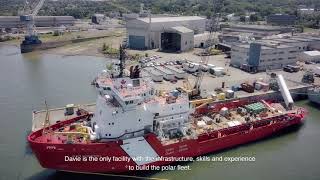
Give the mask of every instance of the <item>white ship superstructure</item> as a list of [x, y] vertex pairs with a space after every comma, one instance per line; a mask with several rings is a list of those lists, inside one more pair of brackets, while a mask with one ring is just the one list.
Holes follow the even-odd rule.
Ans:
[[141, 136], [146, 133], [153, 132], [158, 135], [159, 138], [169, 138], [173, 135], [181, 134], [181, 135], [185, 134], [188, 129], [189, 121], [189, 114], [192, 112], [187, 95], [174, 91], [169, 93], [165, 93], [155, 90], [153, 82], [148, 78], [133, 77], [132, 73], [131, 71], [129, 77], [112, 78], [110, 74], [105, 71], [96, 79], [96, 81], [99, 93], [96, 104], [97, 105], [95, 115], [92, 121], [93, 128], [98, 139], [108, 139], [112, 140], [117, 139], [126, 139]]

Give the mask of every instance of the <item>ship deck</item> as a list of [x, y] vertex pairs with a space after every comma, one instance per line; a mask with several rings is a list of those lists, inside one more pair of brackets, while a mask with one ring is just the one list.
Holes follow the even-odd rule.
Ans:
[[[242, 113], [238, 111], [238, 107], [245, 109], [248, 104], [243, 104], [243, 106], [237, 106], [234, 108], [227, 109], [227, 115], [220, 111], [211, 111], [200, 116], [191, 116], [190, 122], [187, 126], [192, 131], [192, 135], [186, 135], [181, 138], [185, 139], [194, 139], [209, 133], [215, 132], [216, 137], [218, 132], [228, 131], [234, 127], [242, 127], [247, 124], [252, 124], [246, 127], [251, 128], [255, 122], [273, 118], [278, 119], [283, 115], [290, 113], [297, 113], [297, 107], [295, 107], [291, 110], [287, 111], [281, 103], [268, 103], [264, 101], [258, 102], [263, 110], [257, 113], [249, 113], [249, 111]], [[37, 138], [37, 141], [42, 142], [47, 142], [49, 139], [51, 143], [67, 143], [72, 138], [73, 143], [87, 143], [88, 141], [87, 132], [82, 129], [82, 124], [85, 126], [86, 121], [79, 119], [78, 123], [71, 125], [66, 122], [67, 124], [61, 126], [53, 132], [55, 132], [53, 137], [51, 133], [45, 134]], [[50, 125], [55, 124], [59, 121], [65, 121], [77, 118], [76, 111], [79, 108], [75, 108], [75, 113], [70, 116], [65, 116], [65, 108], [58, 108], [54, 109], [49, 109], [49, 115]], [[33, 123], [32, 130], [35, 131], [43, 128], [46, 115], [46, 110], [33, 112]], [[163, 145], [169, 145], [178, 142], [180, 138], [173, 138], [165, 137], [160, 140]], [[89, 104], [78, 107], [89, 112], [94, 112], [95, 108], [95, 104]]]
[[[200, 117], [192, 117], [191, 122], [189, 126], [194, 133], [193, 135], [185, 136], [184, 135], [183, 139], [193, 139], [194, 137], [198, 137], [205, 134], [209, 134], [213, 132], [222, 131], [235, 127], [239, 127], [239, 126], [260, 121], [267, 119], [275, 119], [283, 115], [292, 113], [296, 113], [299, 107], [295, 107], [291, 110], [286, 110], [284, 106], [280, 103], [270, 103], [269, 106], [265, 105], [264, 108], [267, 108], [262, 112], [258, 113], [255, 115], [249, 115], [249, 113], [243, 114], [238, 113], [236, 109], [229, 109], [228, 116], [221, 115], [221, 112], [209, 113]], [[178, 142], [178, 139], [172, 139], [166, 138], [161, 140], [163, 145], [169, 145]], [[246, 120], [246, 117], [250, 117], [249, 121]], [[205, 119], [208, 120], [209, 121], [205, 121]]]
[[[75, 108], [75, 112], [73, 115], [67, 116], [65, 114], [65, 107], [61, 107], [63, 108], [57, 108], [49, 109], [49, 120], [51, 125], [57, 123], [57, 121], [59, 121], [68, 120], [76, 117], [76, 109], [78, 108]], [[39, 111], [33, 111], [32, 116], [32, 131], [36, 131], [43, 128], [44, 126], [45, 119], [47, 110], [41, 110]], [[93, 104], [86, 104], [79, 106], [81, 108], [89, 112], [94, 112], [96, 107], [95, 103], [91, 103]], [[77, 105], [74, 107], [78, 107]]]
[[[206, 131], [219, 130], [239, 125], [247, 123], [245, 119], [246, 116], [241, 115], [234, 110], [230, 110], [230, 116], [226, 117], [219, 114], [214, 114], [216, 115], [211, 116], [212, 120], [212, 122], [203, 126], [204, 127], [200, 127], [195, 124], [193, 124], [194, 129], [195, 129], [197, 134], [199, 135], [208, 132]], [[255, 117], [250, 117], [250, 122], [255, 122], [266, 118], [270, 118], [279, 116], [285, 114], [283, 113], [288, 113], [283, 106], [279, 103], [275, 103], [270, 105], [278, 111], [274, 112], [268, 111], [259, 114]], [[215, 121], [220, 118], [220, 122]], [[200, 118], [196, 119], [197, 120]]]

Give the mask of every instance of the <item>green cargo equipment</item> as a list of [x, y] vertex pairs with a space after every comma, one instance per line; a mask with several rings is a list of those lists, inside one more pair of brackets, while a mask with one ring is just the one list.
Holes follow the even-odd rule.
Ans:
[[245, 107], [249, 113], [250, 112], [257, 114], [266, 110], [266, 108], [263, 103], [258, 102], [256, 103], [250, 104], [245, 106]]

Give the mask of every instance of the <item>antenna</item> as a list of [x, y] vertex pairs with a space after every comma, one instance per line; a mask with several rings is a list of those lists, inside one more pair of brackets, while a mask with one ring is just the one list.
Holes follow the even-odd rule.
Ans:
[[45, 99], [46, 114], [45, 120], [43, 128], [43, 133], [41, 134], [47, 134], [49, 131], [49, 129], [47, 129], [50, 125], [50, 116], [48, 106], [46, 101]]

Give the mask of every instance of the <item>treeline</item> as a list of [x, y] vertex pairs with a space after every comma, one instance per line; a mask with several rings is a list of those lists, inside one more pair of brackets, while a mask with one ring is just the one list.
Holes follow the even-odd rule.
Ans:
[[[76, 18], [90, 18], [93, 13], [100, 13], [107, 14], [111, 12], [127, 13], [128, 12], [139, 12], [141, 3], [144, 3], [145, 8], [150, 9], [153, 14], [160, 14], [164, 13], [182, 15], [200, 15], [210, 17], [214, 6], [212, 1], [222, 2], [223, 6], [219, 9], [222, 15], [233, 13], [240, 16], [244, 16], [248, 12], [256, 12], [256, 14], [249, 19], [254, 20], [264, 20], [264, 17], [273, 14], [278, 13], [298, 15], [297, 8], [302, 5], [314, 7], [320, 9], [320, 0], [115, 0], [101, 1], [79, 0], [47, 0], [38, 15], [68, 15], [73, 16]], [[22, 10], [25, 0], [0, 0], [0, 15], [17, 15], [19, 9]], [[299, 20], [300, 22], [308, 24], [314, 24], [318, 16], [309, 16]], [[31, 1], [38, 1], [36, 0], [28, 0]]]
[[0, 0], [0, 15], [3, 16], [16, 16], [18, 14], [18, 10], [23, 8], [24, 2], [24, 0]]
[[[38, 15], [58, 16], [62, 16], [66, 15], [73, 16], [80, 19], [83, 18], [89, 18], [96, 13], [100, 13], [104, 14], [110, 12], [128, 12], [131, 10], [126, 8], [121, 5], [116, 1], [113, 2], [112, 0], [108, 1], [101, 1], [79, 0], [47, 0], [39, 11]], [[0, 16], [17, 16], [19, 11], [23, 10], [25, 0], [0, 0]], [[40, 1], [38, 0], [28, 0], [31, 2]]]

